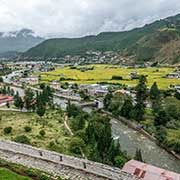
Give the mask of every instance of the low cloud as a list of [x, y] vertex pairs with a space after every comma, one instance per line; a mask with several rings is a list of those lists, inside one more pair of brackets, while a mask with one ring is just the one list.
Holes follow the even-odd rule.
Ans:
[[34, 30], [36, 34], [46, 37], [77, 37], [86, 35], [97, 34], [103, 31], [122, 31], [131, 29], [135, 27], [139, 27], [143, 25], [168, 16], [173, 15], [180, 13], [180, 0], [153, 0], [149, 1], [141, 0], [42, 0], [0, 0], [0, 31], [3, 32], [18, 30], [24, 28], [28, 28]]

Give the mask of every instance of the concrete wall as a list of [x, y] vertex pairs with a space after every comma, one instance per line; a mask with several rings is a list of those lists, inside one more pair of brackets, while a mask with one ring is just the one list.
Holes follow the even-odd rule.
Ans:
[[53, 152], [36, 148], [31, 146], [8, 141], [1, 140], [0, 143], [0, 158], [4, 159], [8, 161], [37, 169], [50, 173], [54, 175], [58, 175], [64, 178], [70, 178], [73, 180], [82, 180], [86, 179], [95, 180], [103, 180], [107, 179], [118, 180], [138, 180], [138, 179], [124, 172], [117, 168], [94, 162], [69, 156], [62, 154], [60, 154]]

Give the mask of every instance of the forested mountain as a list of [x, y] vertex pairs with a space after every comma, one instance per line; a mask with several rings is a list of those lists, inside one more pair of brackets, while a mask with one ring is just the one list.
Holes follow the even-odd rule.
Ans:
[[26, 51], [34, 46], [35, 46], [43, 41], [44, 39], [35, 35], [32, 30], [27, 29], [23, 29], [19, 31], [8, 32], [4, 33], [5, 32], [0, 32], [0, 52], [1, 56], [11, 54], [11, 55], [15, 53], [13, 52], [22, 52]]
[[88, 51], [99, 51], [103, 52], [110, 51], [118, 52], [119, 55], [123, 57], [133, 57], [134, 61], [138, 62], [151, 61], [157, 61], [165, 63], [166, 62], [174, 64], [175, 63], [180, 62], [180, 49], [179, 51], [180, 43], [180, 14], [175, 16], [171, 17], [154, 22], [141, 28], [137, 28], [129, 31], [121, 32], [105, 32], [101, 33], [96, 36], [88, 36], [80, 38], [68, 38], [50, 39], [43, 42], [27, 51], [23, 56], [33, 58], [38, 57], [47, 58], [62, 57], [66, 55], [84, 55]]

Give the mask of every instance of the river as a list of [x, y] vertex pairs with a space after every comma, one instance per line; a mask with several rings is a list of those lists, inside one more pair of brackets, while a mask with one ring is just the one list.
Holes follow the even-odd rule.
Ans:
[[[173, 171], [179, 173], [180, 173], [180, 161], [178, 160], [172, 155], [160, 147], [143, 135], [142, 135], [136, 131], [128, 127], [121, 122], [115, 119], [111, 119], [112, 128], [112, 132], [114, 137], [119, 137], [120, 144], [123, 151], [127, 151], [127, 154], [132, 157], [134, 157], [137, 148], [141, 149], [143, 158], [146, 163], [154, 165], [158, 167]], [[61, 108], [65, 110], [65, 109], [67, 105], [67, 100], [60, 98], [55, 97], [54, 100], [55, 103], [61, 106]], [[20, 96], [24, 96], [24, 90], [20, 88], [12, 87], [11, 87], [15, 92], [19, 92]], [[92, 108], [87, 107], [83, 109], [87, 112], [91, 112]], [[78, 102], [73, 102], [76, 103]]]
[[121, 122], [115, 119], [111, 120], [113, 136], [118, 137], [120, 142], [121, 148], [123, 151], [127, 151], [128, 155], [132, 157], [134, 157], [137, 148], [140, 148], [142, 152], [143, 159], [146, 163], [162, 168], [173, 171], [179, 173], [180, 173], [180, 160], [177, 159], [166, 151], [160, 147], [143, 135], [142, 135], [136, 131], [128, 127]]

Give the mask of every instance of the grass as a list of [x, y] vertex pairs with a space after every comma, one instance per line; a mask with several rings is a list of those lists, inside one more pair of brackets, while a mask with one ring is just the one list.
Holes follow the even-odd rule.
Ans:
[[18, 175], [15, 173], [5, 168], [0, 168], [0, 180], [30, 180], [32, 179], [22, 176]]
[[[0, 125], [0, 138], [3, 139], [8, 140], [12, 140], [18, 135], [23, 135], [27, 136], [30, 140], [30, 141], [33, 146], [40, 147], [46, 149], [50, 149], [49, 144], [53, 142], [60, 148], [54, 149], [57, 151], [62, 153], [69, 154], [68, 148], [70, 136], [69, 136], [64, 127], [63, 120], [63, 116], [62, 112], [56, 111], [48, 111], [43, 118], [38, 117], [36, 113], [32, 113], [12, 112], [0, 111], [0, 118], [1, 116]], [[6, 127], [12, 127], [12, 132], [9, 134], [4, 134], [4, 128]], [[32, 131], [28, 132], [25, 132], [25, 126], [28, 126], [32, 128]], [[46, 134], [43, 136], [39, 135], [40, 130], [44, 130]]]
[[[178, 79], [172, 79], [164, 78], [168, 73], [172, 72], [176, 69], [174, 68], [162, 68], [164, 67], [158, 68], [155, 67], [151, 68], [145, 68], [129, 69], [121, 68], [117, 66], [110, 65], [87, 65], [93, 67], [94, 66], [94, 70], [83, 72], [77, 69], [71, 69], [67, 66], [63, 68], [58, 68], [51, 72], [47, 72], [37, 73], [34, 75], [41, 75], [41, 81], [44, 82], [48, 82], [54, 80], [59, 80], [60, 78], [60, 74], [64, 74], [64, 77], [74, 79], [69, 81], [74, 82], [78, 84], [90, 84], [100, 82], [115, 82], [128, 85], [134, 86], [136, 85], [138, 81], [136, 80], [131, 80], [130, 75], [131, 71], [135, 71], [139, 74], [147, 75], [148, 85], [149, 87], [156, 81], [161, 89], [166, 89], [171, 85], [175, 85], [180, 84], [180, 80]], [[113, 75], [122, 76], [124, 80], [111, 80], [111, 79]]]

